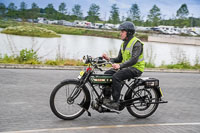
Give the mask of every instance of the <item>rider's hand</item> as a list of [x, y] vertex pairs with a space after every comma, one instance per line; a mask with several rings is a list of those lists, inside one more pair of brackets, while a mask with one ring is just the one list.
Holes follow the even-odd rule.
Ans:
[[104, 53], [102, 56], [104, 59], [109, 60], [111, 59], [107, 56], [108, 55]]
[[115, 69], [119, 69], [120, 67], [120, 65], [118, 64], [112, 64], [112, 67]]

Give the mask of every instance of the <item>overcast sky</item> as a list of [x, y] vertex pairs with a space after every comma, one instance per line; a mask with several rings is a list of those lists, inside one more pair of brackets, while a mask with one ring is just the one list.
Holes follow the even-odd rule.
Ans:
[[200, 18], [200, 0], [4, 0], [0, 0], [0, 3], [4, 3], [7, 7], [9, 3], [14, 2], [17, 7], [19, 8], [20, 3], [23, 1], [27, 4], [28, 8], [30, 8], [33, 2], [37, 3], [39, 7], [44, 8], [48, 5], [47, 4], [51, 3], [53, 4], [55, 9], [57, 9], [61, 2], [65, 2], [66, 3], [68, 12], [72, 12], [71, 10], [74, 6], [76, 4], [80, 4], [82, 10], [84, 14], [84, 16], [86, 16], [88, 11], [91, 4], [94, 3], [100, 6], [100, 18], [104, 19], [108, 19], [110, 15], [111, 6], [116, 3], [119, 8], [120, 16], [124, 16], [127, 17], [127, 12], [130, 8], [132, 4], [138, 4], [139, 8], [141, 12], [141, 15], [144, 19], [149, 13], [149, 11], [153, 6], [155, 4], [161, 9], [162, 17], [167, 18], [171, 18], [176, 15], [176, 11], [177, 11], [183, 3], [187, 4], [189, 12], [189, 16], [192, 16]]

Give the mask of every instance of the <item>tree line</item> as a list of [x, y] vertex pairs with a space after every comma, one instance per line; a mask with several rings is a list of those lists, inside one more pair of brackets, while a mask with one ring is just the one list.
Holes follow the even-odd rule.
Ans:
[[83, 16], [83, 10], [81, 9], [81, 5], [77, 4], [75, 4], [71, 11], [71, 12], [67, 10], [67, 5], [63, 1], [59, 6], [57, 11], [54, 7], [53, 4], [49, 4], [44, 8], [40, 8], [34, 1], [32, 4], [30, 9], [27, 8], [27, 4], [25, 2], [21, 2], [19, 8], [13, 3], [12, 2], [6, 7], [4, 3], [0, 3], [0, 18], [4, 18], [13, 19], [20, 18], [24, 20], [29, 19], [33, 19], [33, 20], [39, 17], [44, 17], [51, 20], [64, 20], [71, 21], [71, 22], [75, 20], [85, 20], [89, 21], [93, 23], [97, 22], [108, 23], [118, 24], [124, 21], [132, 21], [137, 26], [151, 26], [166, 25], [180, 27], [195, 27], [199, 26], [200, 28], [200, 18], [189, 17], [189, 11], [186, 4], [182, 4], [180, 8], [176, 11], [176, 16], [173, 17], [169, 19], [165, 19], [161, 13], [161, 9], [156, 5], [152, 5], [154, 6], [150, 9], [145, 21], [140, 11], [138, 4], [132, 4], [130, 8], [127, 12], [127, 17], [122, 16], [120, 19], [120, 13], [119, 8], [116, 3], [111, 6], [110, 15], [108, 20], [101, 20], [100, 17], [100, 6], [96, 4], [91, 4], [87, 13], [87, 16]]

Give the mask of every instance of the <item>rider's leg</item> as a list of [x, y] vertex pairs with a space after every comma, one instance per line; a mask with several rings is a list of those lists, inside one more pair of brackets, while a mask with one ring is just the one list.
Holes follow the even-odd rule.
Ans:
[[[103, 101], [103, 105], [104, 104], [111, 102], [111, 93], [109, 97], [104, 97]], [[103, 74], [109, 74], [114, 75], [112, 74], [116, 73], [116, 70], [112, 69], [108, 70]], [[106, 89], [106, 88], [105, 87], [105, 89]]]
[[112, 69], [110, 69], [104, 72], [106, 73], [103, 74], [109, 74], [114, 75], [112, 74], [116, 73], [116, 70]]
[[122, 87], [122, 81], [127, 80], [125, 79], [129, 79], [135, 77], [134, 75], [135, 75], [129, 68], [125, 68], [125, 69], [120, 70], [114, 74], [113, 73], [112, 82], [113, 82], [112, 85], [112, 92], [113, 100], [116, 102], [120, 101], [119, 100]]
[[116, 109], [119, 109], [119, 103], [120, 95], [122, 87], [121, 81], [122, 82], [124, 80], [139, 76], [143, 73], [138, 70], [134, 68], [125, 68], [121, 70], [120, 70], [113, 74], [112, 81], [113, 79], [112, 83], [113, 81], [112, 86], [112, 93], [113, 101], [107, 104], [106, 103], [107, 107], [108, 107]]

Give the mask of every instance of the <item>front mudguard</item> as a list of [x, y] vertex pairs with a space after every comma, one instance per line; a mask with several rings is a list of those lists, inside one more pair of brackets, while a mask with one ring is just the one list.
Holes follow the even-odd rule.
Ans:
[[[90, 93], [87, 87], [85, 86], [87, 85], [83, 85], [82, 89], [84, 92], [86, 97], [84, 99], [80, 104], [80, 106], [86, 110], [88, 110], [90, 106], [91, 98]], [[77, 79], [67, 79], [62, 81], [61, 80], [61, 84], [64, 84], [69, 82], [73, 82], [77, 84], [78, 86], [80, 83], [81, 82]]]

